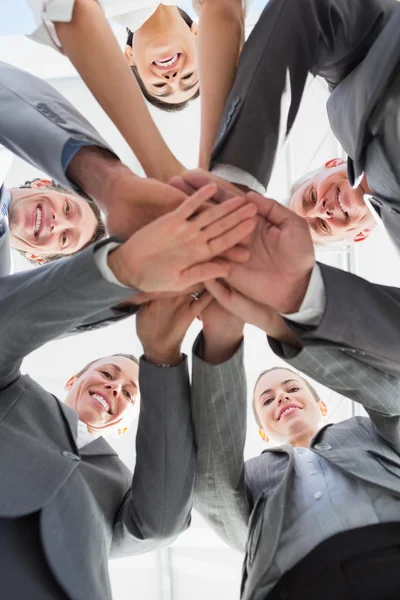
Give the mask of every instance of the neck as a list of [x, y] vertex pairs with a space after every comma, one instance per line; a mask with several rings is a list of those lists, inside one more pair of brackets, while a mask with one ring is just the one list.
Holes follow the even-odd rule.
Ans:
[[293, 434], [290, 438], [287, 443], [288, 443], [293, 447], [303, 447], [307, 448], [310, 447], [311, 441], [318, 431], [319, 430], [313, 431], [304, 431]]

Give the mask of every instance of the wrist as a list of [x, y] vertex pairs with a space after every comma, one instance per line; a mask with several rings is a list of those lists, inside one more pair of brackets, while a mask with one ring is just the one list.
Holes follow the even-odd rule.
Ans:
[[286, 298], [282, 301], [277, 309], [279, 313], [284, 315], [297, 313], [300, 309], [306, 295], [310, 281], [311, 276], [313, 268], [311, 268], [307, 273], [300, 278], [296, 279], [296, 281], [291, 284], [290, 288], [290, 292]]
[[233, 356], [242, 342], [243, 338], [243, 333], [225, 340], [217, 339], [208, 337], [206, 333], [203, 330], [203, 361], [215, 365], [224, 363]]
[[179, 348], [173, 351], [166, 352], [162, 352], [158, 351], [154, 353], [151, 351], [144, 349], [144, 355], [147, 362], [154, 365], [166, 365], [177, 366], [182, 362], [183, 358]]
[[[134, 268], [132, 264], [133, 260], [132, 256], [129, 257], [129, 248], [127, 256], [127, 242], [125, 242], [109, 253], [107, 259], [108, 266], [118, 281], [125, 286], [131, 287], [137, 290], [139, 289], [139, 283], [134, 273]], [[129, 263], [130, 269], [126, 268]]]
[[97, 201], [102, 209], [106, 212], [113, 197], [113, 188], [123, 175], [129, 174], [135, 178], [134, 174], [108, 149], [95, 146], [83, 146], [75, 155], [69, 163], [66, 174], [68, 178], [91, 198]]

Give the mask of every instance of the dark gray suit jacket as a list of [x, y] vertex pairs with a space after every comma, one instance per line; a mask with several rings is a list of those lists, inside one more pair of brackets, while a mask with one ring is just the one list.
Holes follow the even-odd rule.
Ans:
[[[0, 61], [0, 143], [23, 159], [47, 173], [57, 181], [70, 188], [74, 188], [74, 184], [67, 179], [65, 172], [67, 165], [63, 164], [63, 153], [67, 143], [71, 141], [111, 150], [94, 128], [65, 98], [46, 82], [26, 72]], [[69, 331], [68, 335], [92, 330], [118, 321], [137, 312], [138, 308], [133, 306], [130, 310], [119, 311], [113, 308], [108, 308], [82, 321]], [[0, 261], [4, 254], [9, 252], [9, 243], [0, 243]]]
[[[242, 348], [228, 361], [220, 365], [210, 365], [201, 360], [201, 350], [197, 345], [193, 362], [192, 395], [192, 414], [198, 457], [194, 505], [218, 534], [231, 546], [245, 552], [242, 585], [242, 599], [247, 600], [265, 600], [267, 592], [267, 572], [279, 543], [286, 506], [293, 501], [294, 454], [292, 446], [286, 445], [266, 450], [259, 456], [244, 463], [243, 454], [246, 433], [247, 393]], [[333, 343], [323, 349], [311, 346], [300, 351], [289, 348], [297, 356], [287, 359], [288, 347], [280, 353], [290, 364], [361, 404], [367, 409], [371, 418], [356, 417], [322, 428], [310, 443], [313, 451], [345, 473], [374, 485], [400, 499], [400, 380], [357, 361], [353, 354], [345, 352]]]
[[137, 437], [137, 460], [133, 477], [106, 441], [101, 437], [79, 450], [76, 445], [77, 415], [27, 376], [21, 376], [19, 369], [22, 358], [51, 339], [76, 326], [81, 320], [123, 300], [135, 291], [105, 282], [93, 261], [93, 249], [89, 249], [70, 259], [0, 279], [0, 482], [0, 533], [5, 557], [0, 568], [1, 593], [3, 598], [105, 600], [111, 597], [107, 565], [108, 556], [123, 556], [143, 552], [171, 541], [189, 525], [195, 470], [195, 459], [190, 412], [190, 389], [186, 363], [171, 369], [157, 368], [142, 361], [140, 371], [142, 406]]
[[[291, 102], [285, 133], [289, 133], [297, 113], [308, 73], [324, 77], [331, 91], [336, 89], [329, 102], [329, 113], [333, 130], [354, 163], [356, 174], [365, 169], [369, 183], [378, 194], [398, 200], [400, 193], [399, 180], [389, 188], [385, 183], [387, 171], [391, 169], [399, 154], [400, 132], [393, 115], [397, 114], [399, 84], [393, 81], [394, 71], [399, 59], [399, 16], [393, 14], [400, 9], [396, 0], [270, 0], [245, 45], [240, 60], [235, 83], [227, 102], [212, 157], [212, 164], [219, 163], [234, 165], [247, 171], [267, 187], [275, 158], [279, 136], [282, 95], [290, 80]], [[371, 143], [380, 145], [380, 151], [370, 148]], [[379, 170], [386, 159], [385, 171]], [[352, 73], [360, 65], [356, 75]], [[388, 116], [389, 105], [393, 107]], [[384, 149], [390, 154], [384, 156]]]

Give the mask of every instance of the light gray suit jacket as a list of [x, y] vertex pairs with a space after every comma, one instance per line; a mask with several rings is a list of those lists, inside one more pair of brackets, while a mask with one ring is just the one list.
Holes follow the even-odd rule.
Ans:
[[[220, 536], [233, 547], [245, 552], [242, 585], [242, 598], [246, 600], [264, 600], [267, 571], [278, 545], [286, 505], [292, 502], [292, 479], [294, 475], [294, 458], [292, 446], [287, 445], [266, 450], [259, 456], [244, 463], [243, 454], [246, 432], [247, 396], [243, 363], [242, 348], [227, 362], [214, 367], [201, 361], [201, 345], [197, 345], [194, 356], [192, 386], [192, 412], [198, 457], [195, 493], [195, 506]], [[400, 382], [398, 378], [383, 373], [357, 361], [354, 356], [331, 344], [322, 350], [321, 347], [304, 349], [288, 360], [290, 364], [360, 403], [367, 409], [371, 418], [356, 417], [321, 429], [311, 442], [311, 449], [345, 473], [379, 487], [400, 499]]]
[[[0, 143], [20, 157], [47, 173], [57, 181], [70, 188], [74, 188], [74, 184], [67, 179], [63, 162], [63, 152], [68, 142], [77, 142], [111, 150], [93, 127], [65, 98], [46, 82], [26, 72], [0, 61]], [[138, 307], [122, 312], [110, 307], [78, 323], [68, 334], [92, 330], [110, 324], [135, 313]], [[10, 247], [8, 235], [0, 237], [0, 276], [9, 271], [10, 257]], [[76, 191], [82, 194], [81, 189]]]
[[[0, 496], [0, 536], [6, 556], [0, 568], [2, 595], [8, 598], [91, 600], [105, 600], [111, 597], [107, 565], [108, 556], [122, 556], [143, 552], [169, 542], [189, 525], [195, 470], [195, 457], [190, 412], [190, 390], [186, 364], [170, 369], [156, 368], [142, 361], [140, 369], [140, 384], [142, 391], [142, 407], [137, 438], [137, 461], [133, 477], [106, 441], [101, 437], [79, 450], [76, 445], [77, 415], [27, 376], [21, 376], [19, 369], [22, 358], [36, 348], [74, 326], [82, 319], [123, 300], [135, 291], [105, 282], [93, 261], [93, 249], [88, 249], [76, 256], [41, 268], [0, 279]], [[29, 515], [36, 514], [40, 526], [37, 540], [34, 535], [35, 523], [30, 524]], [[26, 524], [26, 530], [17, 531], [20, 522]], [[21, 552], [14, 552], [17, 543], [22, 548]], [[52, 580], [58, 582], [54, 592]]]

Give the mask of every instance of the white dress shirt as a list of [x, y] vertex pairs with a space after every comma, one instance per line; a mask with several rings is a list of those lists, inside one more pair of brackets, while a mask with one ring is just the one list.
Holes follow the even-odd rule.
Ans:
[[[76, 0], [27, 0], [30, 7], [33, 12], [37, 27], [28, 37], [40, 43], [51, 46], [61, 52], [61, 45], [52, 22], [56, 21], [63, 22], [70, 22], [72, 18], [73, 8]], [[107, 18], [112, 21], [130, 29], [132, 31], [138, 30], [153, 14], [161, 3], [154, 0], [97, 0], [102, 7]], [[167, 5], [176, 5], [178, 0], [163, 0], [162, 4]]]

